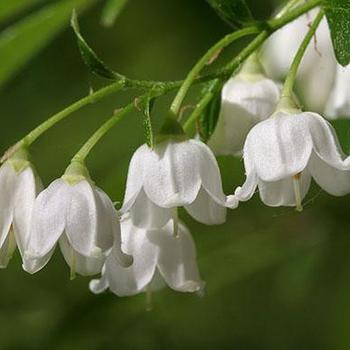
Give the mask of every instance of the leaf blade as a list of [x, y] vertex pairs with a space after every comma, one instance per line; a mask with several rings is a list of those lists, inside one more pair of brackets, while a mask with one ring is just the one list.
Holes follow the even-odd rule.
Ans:
[[334, 50], [336, 58], [339, 64], [345, 66], [349, 64], [350, 60], [350, 0], [325, 0], [324, 7], [331, 35]]
[[107, 0], [106, 4], [102, 10], [101, 21], [103, 25], [107, 27], [111, 27], [115, 22], [116, 19], [124, 9], [128, 2], [128, 0]]
[[250, 10], [245, 0], [206, 0], [209, 4], [217, 13], [223, 20], [232, 26], [240, 28], [251, 24], [255, 21]]
[[64, 28], [69, 22], [70, 15], [73, 8], [82, 9], [94, 2], [96, 0], [63, 0], [63, 1], [45, 6], [36, 12], [26, 17], [19, 22], [5, 29], [0, 35], [0, 50], [1, 54], [0, 77], [0, 87], [2, 86], [28, 62], [32, 58], [56, 36], [60, 30]]
[[73, 11], [71, 18], [71, 27], [72, 27], [76, 37], [80, 53], [84, 62], [91, 72], [96, 75], [106, 79], [115, 80], [123, 78], [122, 76], [115, 72], [104, 63], [87, 43], [81, 34], [80, 30], [77, 16], [76, 11]]

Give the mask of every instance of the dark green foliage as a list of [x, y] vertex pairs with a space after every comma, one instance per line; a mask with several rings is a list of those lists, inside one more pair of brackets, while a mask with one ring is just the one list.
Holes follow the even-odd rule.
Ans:
[[350, 59], [350, 0], [325, 0], [325, 5], [324, 5], [332, 39], [334, 51], [338, 62], [343, 66], [349, 65]]
[[238, 27], [239, 28], [251, 24], [254, 20], [250, 10], [247, 5], [245, 0], [207, 0], [207, 1], [223, 20], [229, 24], [234, 27]]
[[71, 19], [71, 25], [73, 29], [77, 39], [79, 49], [84, 62], [92, 73], [98, 76], [109, 79], [114, 80], [119, 78], [118, 74], [116, 73], [107, 66], [96, 54], [89, 46], [85, 40], [82, 36], [80, 32], [77, 16], [75, 11], [73, 11]]

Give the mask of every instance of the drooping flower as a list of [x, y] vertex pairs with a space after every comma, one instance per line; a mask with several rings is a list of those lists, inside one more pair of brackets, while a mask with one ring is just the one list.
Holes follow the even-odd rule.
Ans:
[[[306, 109], [323, 113], [328, 97], [333, 86], [336, 69], [336, 60], [333, 51], [328, 25], [326, 19], [323, 19], [317, 29], [315, 38], [309, 45], [299, 68], [296, 87], [296, 91]], [[263, 48], [262, 62], [268, 75], [274, 79], [283, 79], [288, 72], [293, 59], [314, 18], [318, 14], [318, 9], [314, 9], [308, 13], [298, 18], [277, 31], [267, 41]]]
[[40, 270], [46, 265], [53, 253], [58, 241], [62, 252], [72, 272], [76, 272], [82, 275], [93, 275], [100, 272], [105, 259], [104, 253], [111, 248], [114, 241], [115, 253], [121, 264], [127, 264], [130, 258], [121, 251], [120, 225], [117, 213], [109, 197], [92, 183], [85, 167], [78, 163], [72, 163], [63, 177], [54, 181], [49, 187], [39, 194], [35, 202], [29, 239], [25, 255], [24, 268], [27, 272], [34, 273]]
[[243, 186], [236, 189], [235, 194], [239, 200], [245, 201], [251, 198], [258, 186], [261, 200], [269, 206], [296, 206], [298, 210], [302, 210], [302, 200], [308, 191], [312, 177], [319, 186], [329, 193], [336, 196], [344, 195], [350, 192], [350, 167], [340, 147], [333, 127], [317, 113], [296, 111], [295, 112], [279, 111], [270, 118], [257, 124], [249, 133], [244, 148], [244, 161], [247, 178]]
[[325, 113], [328, 118], [334, 119], [340, 117], [346, 118], [350, 118], [350, 92], [349, 88], [350, 80], [350, 66], [343, 67], [338, 64], [337, 67], [337, 71], [334, 85], [331, 94], [327, 103]]
[[235, 155], [241, 153], [245, 139], [250, 129], [257, 123], [265, 119], [271, 115], [276, 107], [280, 97], [280, 85], [265, 76], [260, 63], [254, 55], [245, 64], [239, 74], [231, 78], [225, 85], [222, 91], [221, 102], [221, 110], [215, 130], [208, 143], [209, 147], [213, 150], [216, 155]]
[[200, 222], [207, 224], [219, 224], [224, 222], [226, 217], [226, 207], [237, 207], [237, 202], [234, 196], [226, 196], [223, 192], [220, 171], [216, 160], [211, 150], [202, 142], [195, 140], [190, 140], [182, 138], [168, 138], [155, 145], [153, 149], [146, 145], [142, 145], [134, 154], [130, 163], [125, 197], [122, 209], [123, 214], [131, 210], [131, 217], [134, 224], [140, 227], [162, 227], [172, 218], [177, 221], [176, 208], [184, 206], [191, 216]]
[[33, 166], [28, 160], [28, 155], [24, 148], [20, 149], [0, 167], [0, 186], [1, 190], [0, 203], [0, 268], [5, 268], [17, 246], [22, 257], [23, 258], [29, 232], [32, 210], [37, 195], [42, 188], [41, 182], [37, 175]]
[[160, 278], [171, 288], [177, 291], [184, 292], [196, 292], [201, 290], [204, 285], [200, 277], [196, 261], [196, 252], [195, 245], [190, 233], [184, 224], [180, 222], [177, 236], [175, 237], [173, 233], [173, 223], [171, 219], [164, 227], [156, 229], [146, 229], [138, 228], [132, 224], [130, 217], [122, 221], [122, 234], [123, 250], [128, 254], [133, 255], [133, 264], [128, 267], [122, 267], [116, 259], [113, 252], [114, 248], [108, 257], [104, 266], [101, 278], [98, 280], [92, 280], [90, 284], [90, 290], [94, 293], [100, 293], [108, 289], [119, 296], [131, 296], [154, 288], [154, 281]]

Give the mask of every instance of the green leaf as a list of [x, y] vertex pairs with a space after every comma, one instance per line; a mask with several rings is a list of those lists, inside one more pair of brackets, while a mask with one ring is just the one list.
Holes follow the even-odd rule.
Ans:
[[0, 2], [0, 22], [1, 22], [10, 18], [10, 17], [15, 15], [29, 8], [38, 3], [44, 1], [42, 0], [13, 0], [9, 1], [4, 1]]
[[79, 49], [84, 62], [92, 73], [96, 75], [107, 79], [116, 80], [122, 78], [122, 76], [115, 72], [106, 65], [89, 46], [85, 40], [82, 36], [80, 32], [77, 16], [74, 10], [71, 19], [71, 25], [73, 29], [76, 36]]
[[207, 1], [223, 20], [229, 24], [234, 27], [238, 27], [239, 28], [250, 24], [255, 21], [248, 6], [247, 5], [245, 0], [207, 0]]
[[328, 23], [330, 29], [333, 46], [336, 58], [339, 63], [343, 66], [349, 65], [350, 59], [350, 0], [325, 0], [324, 6]]
[[6, 81], [21, 69], [23, 65], [34, 56], [43, 48], [69, 23], [69, 19], [73, 8], [82, 9], [93, 2], [95, 0], [65, 0], [46, 6], [34, 13], [28, 16], [19, 22], [9, 27], [0, 33], [0, 50], [1, 54], [0, 77], [0, 86], [4, 85]]
[[[217, 85], [210, 85], [204, 89], [202, 93], [204, 95], [211, 91], [215, 95], [202, 114], [199, 120], [200, 126], [200, 135], [203, 141], [206, 142], [214, 132], [218, 119], [220, 111], [221, 103], [221, 93], [218, 89]], [[217, 90], [212, 91], [213, 87]]]
[[125, 7], [128, 1], [129, 0], [107, 0], [107, 1], [102, 11], [102, 17], [101, 15], [102, 24], [107, 27], [108, 27], [112, 26], [115, 22], [116, 19], [120, 14]]
[[147, 145], [151, 148], [153, 148], [154, 143], [153, 130], [151, 118], [151, 113], [154, 106], [155, 100], [150, 94], [149, 96], [144, 103], [143, 108], [143, 112], [144, 118], [143, 123], [145, 136]]

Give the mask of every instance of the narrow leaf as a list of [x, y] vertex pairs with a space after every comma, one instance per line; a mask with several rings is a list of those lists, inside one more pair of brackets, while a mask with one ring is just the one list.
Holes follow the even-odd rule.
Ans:
[[247, 5], [245, 0], [206, 0], [210, 5], [224, 21], [234, 27], [238, 27], [239, 28], [250, 24], [255, 21], [248, 6]]
[[0, 22], [2, 22], [23, 11], [33, 6], [38, 3], [44, 1], [42, 0], [12, 0], [10, 1], [0, 1]]
[[338, 63], [344, 66], [348, 65], [350, 61], [350, 0], [325, 0], [325, 6], [324, 4], [327, 19], [331, 34], [332, 41], [334, 50]]
[[144, 117], [143, 122], [144, 132], [146, 140], [147, 145], [151, 148], [153, 148], [154, 142], [153, 130], [151, 118], [151, 114], [154, 106], [155, 100], [155, 99], [150, 93], [149, 95], [138, 107], [142, 109], [143, 115]]
[[204, 95], [208, 93], [214, 95], [211, 101], [206, 108], [202, 114], [199, 120], [200, 126], [200, 135], [203, 141], [207, 141], [213, 133], [215, 129], [218, 119], [220, 111], [221, 105], [221, 94], [219, 88], [218, 90], [218, 85], [214, 84], [205, 88], [202, 93]]
[[82, 9], [93, 2], [95, 0], [65, 0], [48, 5], [25, 18], [19, 22], [9, 27], [0, 33], [0, 50], [1, 54], [0, 77], [0, 87], [12, 76], [21, 69], [24, 64], [34, 56], [54, 38], [69, 22], [70, 15], [73, 8]]
[[101, 20], [103, 25], [107, 27], [108, 27], [112, 26], [115, 22], [116, 18], [118, 17], [125, 7], [128, 1], [129, 0], [107, 0], [107, 1], [102, 11]]
[[79, 49], [84, 62], [92, 73], [98, 76], [109, 79], [114, 80], [121, 78], [121, 76], [108, 67], [97, 55], [89, 46], [85, 40], [82, 36], [80, 32], [77, 16], [75, 11], [73, 11], [71, 19], [71, 25], [73, 29], [76, 36]]

